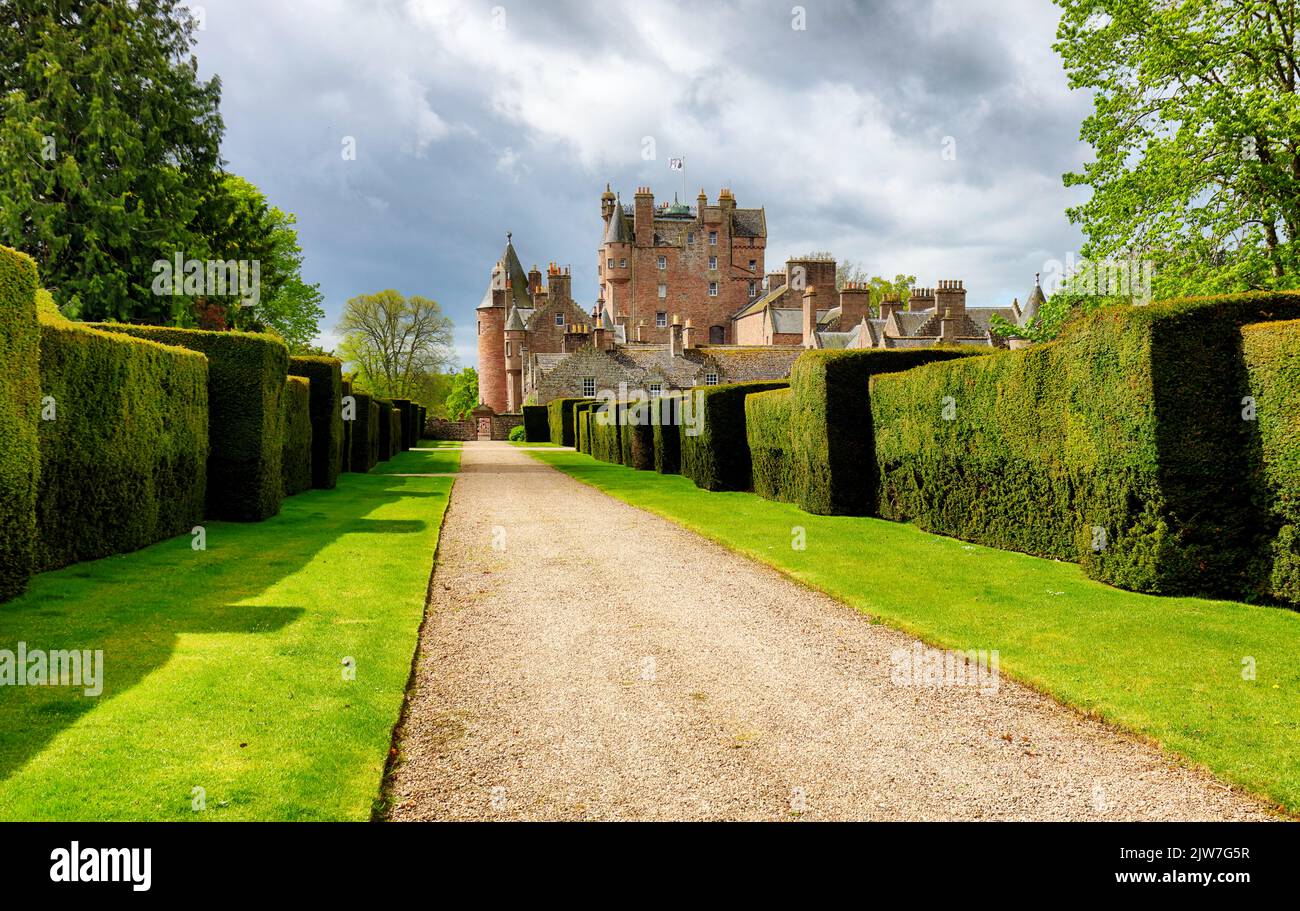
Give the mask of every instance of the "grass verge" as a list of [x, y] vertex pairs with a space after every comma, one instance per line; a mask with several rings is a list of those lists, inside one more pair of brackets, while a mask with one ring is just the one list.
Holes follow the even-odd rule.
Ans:
[[[175, 537], [142, 550], [38, 575], [24, 596], [0, 606], [0, 649], [103, 649], [103, 693], [95, 698], [74, 687], [0, 686], [0, 820], [366, 820], [376, 797], [414, 653], [438, 535], [453, 479], [344, 473], [335, 490], [313, 490], [286, 500], [280, 515], [261, 523], [207, 522], [205, 551], [193, 550], [190, 536]], [[457, 470], [459, 452], [404, 452], [385, 464], [392, 472], [433, 473]], [[346, 659], [352, 660], [356, 679], [345, 679]]]
[[[714, 493], [701, 490], [685, 477], [639, 471], [597, 461], [581, 453], [538, 451], [532, 456], [631, 505], [664, 517], [943, 649], [998, 649], [1003, 672], [1083, 712], [1139, 734], [1243, 788], [1269, 798], [1292, 813], [1300, 812], [1300, 616], [1286, 609], [1224, 601], [1150, 596], [1114, 589], [1086, 578], [1077, 565], [992, 549], [925, 533], [913, 526], [874, 519], [814, 515], [746, 493]], [[807, 549], [795, 549], [802, 533]]]

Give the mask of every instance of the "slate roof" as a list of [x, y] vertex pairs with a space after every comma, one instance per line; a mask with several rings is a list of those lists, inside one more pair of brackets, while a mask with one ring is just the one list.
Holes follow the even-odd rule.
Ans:
[[1046, 301], [1040, 283], [1036, 280], [1035, 286], [1021, 311], [1020, 326], [1027, 326], [1039, 315], [1041, 308]]
[[515, 330], [526, 330], [526, 325], [521, 315], [518, 307], [512, 307], [510, 311], [504, 328], [508, 331]]
[[499, 275], [503, 288], [506, 277], [510, 280], [510, 297], [514, 305], [523, 308], [531, 308], [532, 303], [528, 291], [528, 278], [516, 253], [509, 235], [508, 240], [502, 255], [495, 266], [487, 289], [477, 309], [487, 309], [492, 307], [492, 292]]
[[742, 209], [738, 208], [733, 211], [732, 227], [734, 236], [745, 237], [766, 237], [765, 213], [763, 208], [751, 209]]
[[621, 200], [616, 206], [607, 227], [603, 243], [622, 243], [629, 244], [633, 242], [633, 232], [629, 214], [622, 205]]

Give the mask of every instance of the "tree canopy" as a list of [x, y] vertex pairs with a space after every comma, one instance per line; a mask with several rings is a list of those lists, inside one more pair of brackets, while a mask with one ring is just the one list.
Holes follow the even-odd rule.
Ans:
[[353, 297], [347, 303], [338, 328], [343, 337], [338, 354], [355, 367], [357, 377], [368, 390], [385, 397], [413, 398], [426, 376], [442, 372], [453, 356], [452, 323], [435, 301], [418, 295], [407, 297], [390, 288], [381, 292]]

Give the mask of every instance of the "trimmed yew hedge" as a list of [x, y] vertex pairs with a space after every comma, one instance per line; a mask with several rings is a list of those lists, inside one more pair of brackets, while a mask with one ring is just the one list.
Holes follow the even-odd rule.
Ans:
[[790, 427], [792, 389], [786, 388], [746, 395], [744, 403], [747, 440], [751, 455], [753, 491], [758, 495], [775, 501], [796, 502]]
[[681, 455], [680, 434], [681, 427], [682, 397], [677, 395], [660, 397], [655, 400], [650, 412], [654, 470], [661, 474], [680, 474]]
[[391, 401], [384, 399], [373, 399], [374, 404], [378, 412], [378, 423], [377, 434], [378, 442], [377, 453], [378, 461], [388, 461], [395, 454], [393, 429], [394, 423], [394, 407]]
[[591, 409], [590, 427], [591, 453], [593, 457], [599, 460], [616, 464], [621, 464], [621, 450], [619, 421], [624, 407], [618, 403], [609, 403]]
[[[915, 522], [927, 530], [1003, 548], [1080, 562], [1090, 576], [1117, 586], [1147, 592], [1247, 597], [1265, 590], [1274, 522], [1259, 484], [1259, 425], [1242, 417], [1242, 400], [1251, 386], [1239, 329], [1245, 323], [1300, 318], [1300, 292], [1272, 292], [1170, 301], [1145, 307], [1107, 308], [1070, 324], [1057, 341], [1023, 350], [919, 367], [902, 374], [874, 377], [870, 388], [882, 516]], [[951, 397], [951, 421], [943, 418], [944, 397]]]
[[283, 494], [281, 471], [283, 440], [282, 404], [289, 359], [285, 344], [270, 335], [233, 331], [215, 332], [189, 329], [100, 323], [96, 328], [202, 352], [208, 359], [209, 454], [207, 477], [207, 518], [258, 522], [279, 512]]
[[343, 470], [344, 448], [342, 410], [343, 385], [340, 359], [324, 356], [292, 356], [289, 361], [288, 372], [292, 375], [309, 378], [311, 384], [310, 407], [313, 440], [312, 461], [312, 486], [322, 489], [332, 489], [336, 486], [339, 473]]
[[581, 403], [591, 403], [594, 399], [582, 398], [562, 398], [553, 400], [547, 404], [550, 442], [565, 446], [575, 446], [575, 429], [574, 408]]
[[788, 387], [785, 381], [772, 381], [729, 384], [692, 389], [683, 400], [680, 440], [681, 454], [681, 474], [693, 480], [698, 487], [709, 490], [747, 490], [751, 488], [751, 459], [745, 431], [745, 396], [751, 393]]
[[923, 364], [991, 353], [989, 348], [961, 347], [934, 347], [917, 349], [808, 350], [796, 360], [790, 375], [789, 455], [790, 465], [788, 501], [811, 513], [826, 515], [874, 515], [876, 485], [868, 379], [876, 374], [901, 372]]
[[[594, 419], [593, 415], [598, 404], [595, 400], [577, 400], [571, 411], [574, 422], [575, 430], [574, 445], [577, 450], [588, 454], [592, 454], [592, 438], [591, 431], [594, 424]], [[579, 436], [577, 430], [579, 417], [584, 414], [588, 415], [586, 425]], [[552, 432], [555, 426], [552, 422], [551, 426]], [[556, 438], [552, 437], [552, 442]]]
[[[351, 453], [353, 420], [342, 420], [343, 432], [340, 466], [342, 472], [348, 472], [353, 470], [350, 463]], [[341, 390], [344, 406], [346, 407], [349, 397], [353, 395], [351, 381], [342, 378], [341, 385]]]
[[657, 400], [653, 399], [634, 403], [627, 409], [622, 439], [623, 443], [623, 463], [638, 470], [654, 471], [654, 441], [651, 415]]
[[396, 404], [392, 404], [389, 414], [389, 427], [390, 459], [402, 452], [402, 411]]
[[285, 425], [282, 455], [282, 478], [284, 497], [292, 496], [313, 487], [313, 436], [314, 432], [311, 410], [311, 396], [312, 382], [304, 376], [291, 375], [286, 378], [286, 392], [283, 400]]
[[355, 419], [353, 423], [352, 440], [353, 448], [349, 458], [355, 472], [362, 473], [369, 472], [380, 461], [382, 441], [381, 436], [381, 423], [382, 407], [380, 402], [366, 393], [353, 393], [355, 409]]
[[548, 406], [536, 405], [525, 405], [522, 409], [524, 433], [526, 443], [551, 442], [550, 430], [549, 411]]
[[35, 560], [36, 504], [39, 474], [39, 422], [41, 391], [39, 364], [40, 329], [37, 317], [37, 268], [31, 258], [15, 250], [0, 246], [0, 602], [24, 591]]
[[1243, 352], [1249, 380], [1249, 398], [1242, 398], [1243, 420], [1250, 420], [1252, 407], [1257, 427], [1258, 452], [1257, 483], [1264, 494], [1269, 513], [1267, 531], [1270, 540], [1259, 574], [1269, 596], [1295, 604], [1300, 602], [1300, 406], [1300, 320], [1247, 325], [1242, 328]]

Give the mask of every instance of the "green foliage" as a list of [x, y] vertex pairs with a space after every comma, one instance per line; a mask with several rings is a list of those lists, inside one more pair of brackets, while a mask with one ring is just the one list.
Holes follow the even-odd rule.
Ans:
[[618, 464], [622, 462], [619, 421], [624, 406], [617, 403], [603, 403], [591, 409], [590, 427], [591, 455], [598, 460]]
[[398, 416], [399, 424], [399, 433], [396, 440], [399, 451], [408, 451], [416, 445], [417, 441], [415, 437], [416, 421], [414, 405], [410, 400], [396, 398], [391, 401]]
[[193, 56], [194, 20], [179, 0], [154, 0], [150, 3], [12, 0], [0, 6], [0, 214], [0, 241], [28, 252], [41, 262], [46, 284], [72, 312], [88, 319], [136, 319], [174, 323], [188, 304], [186, 299], [152, 295], [152, 263], [181, 251], [198, 258], [206, 257], [209, 243], [193, 223], [204, 199], [209, 198], [216, 180], [223, 123], [219, 111], [219, 80], [199, 81]]
[[1300, 280], [1300, 96], [1297, 92], [1297, 0], [1243, 0], [1229, 4], [1213, 0], [1056, 0], [1062, 11], [1056, 46], [1073, 88], [1091, 89], [1095, 109], [1082, 125], [1082, 138], [1093, 146], [1096, 158], [1079, 173], [1066, 174], [1066, 185], [1090, 187], [1087, 201], [1068, 211], [1089, 238], [1083, 254], [1091, 259], [1135, 258], [1155, 262], [1154, 297], [1296, 287]]
[[661, 396], [655, 402], [651, 410], [651, 428], [654, 457], [654, 470], [661, 474], [678, 474], [681, 470], [681, 416], [683, 396]]
[[1269, 532], [1273, 537], [1267, 560], [1267, 591], [1272, 596], [1291, 603], [1300, 603], [1300, 411], [1295, 406], [1300, 400], [1300, 320], [1247, 325], [1242, 328], [1243, 354], [1248, 372], [1250, 397], [1243, 406], [1243, 418], [1257, 420], [1259, 458], [1257, 483], [1264, 493], [1269, 515]]
[[631, 404], [627, 410], [625, 424], [623, 431], [623, 464], [638, 470], [653, 471], [655, 467], [654, 437], [651, 416], [656, 407], [655, 398]]
[[343, 468], [343, 450], [342, 386], [341, 362], [337, 358], [317, 356], [294, 356], [289, 359], [289, 374], [308, 378], [311, 386], [311, 418], [313, 430], [312, 469], [312, 486], [323, 489], [333, 489]]
[[480, 403], [479, 394], [479, 381], [475, 368], [466, 367], [452, 377], [451, 386], [445, 400], [445, 411], [449, 420], [465, 420], [470, 414]]
[[41, 379], [39, 369], [40, 330], [37, 317], [37, 269], [28, 255], [0, 246], [0, 602], [23, 592], [33, 567], [36, 526], [36, 498], [39, 474], [39, 448], [38, 425], [41, 406]]
[[453, 358], [453, 324], [435, 301], [418, 295], [407, 297], [390, 288], [375, 294], [361, 295], [348, 300], [338, 328], [343, 338], [339, 350], [343, 359], [353, 364], [366, 391], [392, 398], [412, 399], [429, 375], [440, 373]]
[[795, 489], [790, 448], [791, 388], [783, 388], [747, 395], [744, 401], [747, 440], [751, 455], [753, 491], [758, 495], [771, 500], [786, 502], [795, 502]]
[[593, 400], [577, 400], [572, 409], [573, 417], [575, 424], [575, 448], [587, 454], [592, 454], [592, 429], [594, 422], [594, 416], [598, 403]]
[[291, 375], [286, 378], [286, 393], [283, 399], [284, 413], [284, 432], [281, 467], [284, 492], [284, 497], [293, 496], [312, 487], [313, 451], [313, 433], [311, 409], [311, 382], [304, 377]]
[[523, 425], [525, 432], [524, 439], [528, 442], [551, 442], [548, 406], [530, 405], [524, 405], [522, 409], [523, 419]]
[[[576, 398], [562, 398], [553, 400], [547, 404], [550, 441], [563, 446], [575, 446], [575, 437], [574, 408], [578, 403], [594, 401], [590, 399]], [[474, 394], [478, 394], [476, 385]]]
[[[352, 471], [351, 462], [352, 426], [354, 422], [344, 420], [343, 425], [343, 433], [341, 461], [341, 470], [345, 472]], [[353, 395], [351, 381], [344, 377], [341, 381], [341, 390], [344, 400]]]
[[378, 424], [378, 461], [388, 461], [396, 454], [395, 441], [398, 437], [394, 432], [397, 419], [393, 416], [397, 413], [391, 401], [380, 399], [373, 399], [379, 411]]
[[507, 437], [509, 441], [520, 442], [525, 442], [527, 439], [526, 431], [523, 425], [516, 425], [509, 430]]
[[134, 550], [175, 535], [186, 534], [204, 518], [208, 447], [208, 366], [206, 358], [195, 352], [96, 330], [60, 318], [42, 317], [40, 363], [42, 392], [50, 401], [52, 419], [40, 421], [40, 494], [38, 498], [37, 565], [41, 571]]
[[695, 482], [697, 486], [710, 490], [749, 490], [752, 484], [750, 453], [746, 437], [744, 399], [747, 394], [788, 386], [784, 381], [729, 384], [692, 389], [682, 400], [682, 425], [680, 435], [681, 473]]
[[882, 516], [962, 539], [1081, 563], [1091, 577], [1140, 592], [1251, 596], [1264, 593], [1272, 526], [1259, 482], [1257, 427], [1242, 418], [1241, 401], [1250, 384], [1238, 327], [1246, 323], [1300, 317], [1300, 293], [1279, 292], [1189, 299], [1145, 307], [1121, 307], [1100, 311], [1070, 325], [1059, 340], [1022, 351], [923, 366], [902, 374], [874, 377], [870, 392]]
[[814, 350], [805, 352], [796, 360], [790, 375], [791, 398], [788, 448], [793, 485], [790, 499], [806, 511], [817, 514], [868, 515], [875, 513], [871, 498], [875, 488], [871, 411], [869, 403], [868, 380], [871, 375], [906, 370], [919, 364], [989, 353], [987, 348], [931, 348], [915, 349]]
[[381, 420], [385, 420], [383, 410], [380, 403], [365, 393], [354, 393], [355, 407], [355, 420], [351, 422], [353, 426], [352, 444], [353, 448], [350, 454], [350, 461], [354, 472], [362, 473], [369, 472], [380, 460], [381, 448], [385, 441], [381, 432]]
[[401, 411], [395, 404], [391, 404], [389, 415], [389, 430], [390, 458], [394, 458], [403, 452], [402, 443], [402, 416]]
[[236, 521], [259, 521], [278, 513], [283, 496], [281, 470], [283, 422], [281, 399], [284, 393], [289, 357], [283, 342], [269, 335], [238, 332], [210, 332], [199, 330], [101, 323], [98, 328], [202, 352], [208, 357], [209, 450], [206, 517]]

